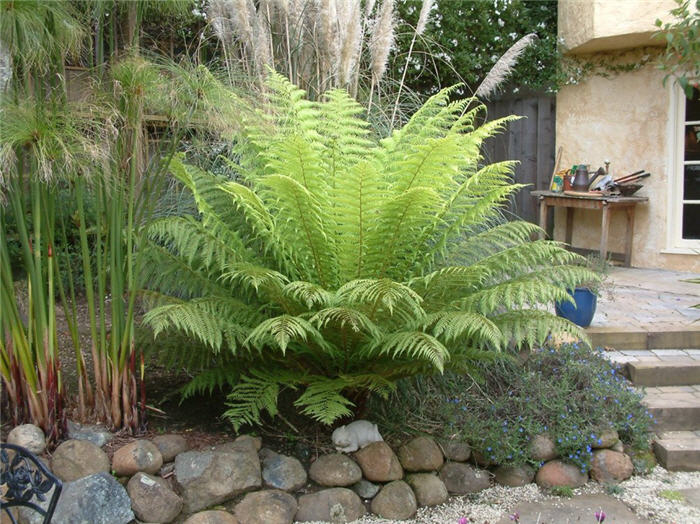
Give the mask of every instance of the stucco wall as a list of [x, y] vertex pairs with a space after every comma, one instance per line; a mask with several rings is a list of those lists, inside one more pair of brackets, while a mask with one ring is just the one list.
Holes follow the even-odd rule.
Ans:
[[[637, 205], [632, 261], [632, 265], [638, 267], [653, 267], [700, 272], [700, 255], [663, 254], [667, 246], [666, 237], [669, 159], [672, 140], [669, 134], [670, 102], [671, 94], [670, 87], [662, 87], [663, 73], [649, 65], [637, 71], [620, 74], [612, 78], [592, 77], [576, 85], [564, 87], [557, 95], [556, 116], [556, 145], [563, 147], [562, 167], [580, 163], [590, 164], [592, 171], [602, 166], [605, 160], [610, 160], [612, 175], [617, 176], [644, 169], [652, 173], [638, 194], [650, 197], [648, 204]], [[576, 210], [574, 217], [573, 246], [598, 250], [599, 246], [601, 211]], [[614, 212], [612, 218], [608, 248], [621, 253], [624, 249], [625, 221], [624, 212]], [[555, 210], [555, 238], [563, 241], [566, 216], [564, 210]], [[618, 58], [626, 63], [640, 56], [643, 51], [633, 51]]]
[[653, 25], [657, 18], [667, 21], [671, 19], [670, 10], [677, 6], [673, 0], [560, 0], [558, 11], [558, 26], [559, 36], [563, 41], [564, 47], [573, 53], [587, 53], [605, 50], [621, 49], [652, 45], [665, 45], [662, 40], [652, 39], [652, 34], [658, 29]]

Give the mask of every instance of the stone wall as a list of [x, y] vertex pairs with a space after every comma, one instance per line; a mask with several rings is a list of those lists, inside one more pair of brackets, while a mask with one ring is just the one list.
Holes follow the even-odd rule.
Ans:
[[[554, 444], [546, 434], [533, 437], [531, 454], [541, 461], [539, 468], [491, 464], [487, 459], [472, 453], [467, 444], [454, 441], [439, 441], [423, 436], [414, 438], [393, 449], [383, 441], [374, 441], [351, 454], [331, 453], [319, 456], [309, 464], [265, 448], [260, 438], [246, 435], [215, 446], [192, 450], [183, 436], [176, 434], [162, 435], [149, 440], [135, 440], [117, 448], [111, 461], [100, 446], [105, 444], [105, 431], [80, 428], [72, 433], [73, 438], [60, 444], [47, 462], [55, 475], [65, 482], [52, 523], [88, 522], [95, 524], [127, 524], [135, 518], [142, 522], [200, 524], [290, 524], [294, 522], [351, 522], [370, 512], [387, 519], [404, 520], [413, 517], [419, 507], [443, 504], [451, 496], [479, 492], [494, 483], [510, 486], [521, 486], [534, 481], [543, 488], [583, 486], [589, 479], [589, 473], [559, 459]], [[590, 477], [601, 484], [620, 481], [633, 475], [633, 461], [626, 455], [615, 431], [602, 431], [593, 445]], [[25, 424], [11, 431], [7, 441], [20, 445], [27, 444], [37, 453], [43, 453], [41, 429]], [[37, 514], [23, 507], [20, 511], [20, 522], [33, 523], [42, 521]]]

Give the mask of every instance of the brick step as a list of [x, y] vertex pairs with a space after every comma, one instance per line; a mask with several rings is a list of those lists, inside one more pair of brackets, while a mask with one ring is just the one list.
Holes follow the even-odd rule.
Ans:
[[643, 403], [655, 418], [657, 423], [656, 432], [700, 430], [700, 386], [665, 386], [646, 388]]
[[611, 327], [601, 327], [593, 326], [585, 329], [594, 347], [611, 347], [619, 350], [632, 349], [671, 348], [681, 349], [696, 348], [700, 347], [700, 326], [696, 323], [678, 328], [672, 328], [656, 330], [645, 330], [637, 328]]
[[626, 363], [627, 374], [631, 381], [637, 386], [659, 387], [660, 386], [684, 386], [700, 384], [700, 360], [696, 360], [690, 357], [680, 357], [672, 359], [656, 361], [648, 360], [644, 360]]
[[653, 443], [654, 451], [658, 461], [666, 469], [672, 471], [700, 471], [700, 431], [675, 431], [662, 433]]

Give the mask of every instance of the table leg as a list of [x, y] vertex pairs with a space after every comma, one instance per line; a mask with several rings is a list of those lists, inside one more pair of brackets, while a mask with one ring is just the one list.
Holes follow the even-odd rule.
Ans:
[[573, 223], [574, 211], [574, 207], [567, 207], [566, 230], [566, 236], [565, 241], [570, 247], [572, 244]]
[[604, 201], [602, 208], [601, 238], [600, 239], [600, 254], [601, 260], [607, 260], [607, 245], [609, 228], [610, 220], [610, 209], [608, 203]]
[[627, 226], [625, 248], [625, 258], [624, 263], [625, 267], [630, 267], [631, 265], [632, 248], [633, 242], [634, 224], [635, 208], [634, 206], [630, 206], [626, 208], [627, 222]]
[[544, 238], [546, 236], [547, 222], [547, 217], [548, 207], [544, 198], [540, 196], [539, 201], [539, 225], [542, 230], [539, 235], [540, 239]]

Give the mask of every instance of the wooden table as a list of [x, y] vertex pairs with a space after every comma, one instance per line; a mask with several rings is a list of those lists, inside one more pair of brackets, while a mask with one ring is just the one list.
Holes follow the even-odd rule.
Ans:
[[538, 197], [539, 207], [539, 226], [546, 231], [548, 210], [549, 207], [565, 207], [567, 211], [566, 234], [565, 242], [571, 246], [573, 229], [573, 217], [575, 208], [588, 209], [602, 209], [602, 215], [600, 245], [600, 255], [603, 260], [607, 258], [607, 248], [611, 210], [620, 209], [626, 211], [627, 223], [627, 228], [625, 244], [624, 263], [626, 267], [630, 267], [632, 249], [635, 207], [639, 202], [647, 202], [649, 198], [632, 196], [628, 197], [616, 196], [577, 196], [547, 191], [532, 191], [531, 195]]

